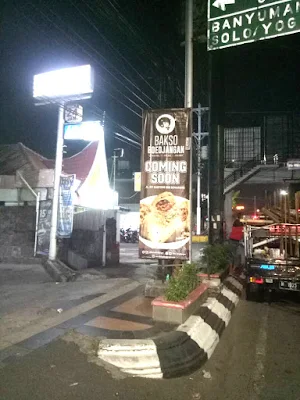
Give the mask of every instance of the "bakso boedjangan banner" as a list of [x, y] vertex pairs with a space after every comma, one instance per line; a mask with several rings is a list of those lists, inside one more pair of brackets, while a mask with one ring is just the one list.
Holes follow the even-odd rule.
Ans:
[[140, 232], [139, 253], [141, 258], [189, 260], [190, 224], [190, 202], [189, 198], [190, 176], [191, 126], [191, 109], [169, 109], [167, 110], [152, 110], [144, 112], [143, 119], [143, 138], [141, 176], [140, 225]]

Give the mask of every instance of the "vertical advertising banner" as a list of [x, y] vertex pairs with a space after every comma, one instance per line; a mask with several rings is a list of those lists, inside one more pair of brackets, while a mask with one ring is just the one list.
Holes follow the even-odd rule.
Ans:
[[192, 121], [190, 109], [170, 109], [168, 110], [151, 110], [144, 113], [143, 118], [143, 137], [141, 179], [140, 222], [140, 231], [139, 252], [140, 258], [189, 260], [189, 242], [191, 237], [190, 226], [190, 203], [189, 199], [190, 179], [190, 161]]
[[74, 211], [73, 202], [73, 187], [75, 179], [75, 175], [68, 176], [62, 176], [60, 179], [60, 188], [59, 203], [58, 222], [57, 235], [61, 238], [67, 238], [71, 237], [72, 232], [73, 228], [73, 209]]
[[37, 233], [37, 254], [44, 255], [48, 255], [49, 251], [50, 239], [51, 219], [52, 213], [52, 200], [43, 200], [45, 201], [40, 201], [39, 210], [38, 230]]

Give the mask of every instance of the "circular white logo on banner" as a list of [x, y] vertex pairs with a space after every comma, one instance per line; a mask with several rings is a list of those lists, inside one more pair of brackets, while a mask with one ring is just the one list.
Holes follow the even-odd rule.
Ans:
[[175, 128], [175, 121], [174, 117], [168, 114], [164, 114], [160, 116], [159, 116], [156, 121], [156, 128], [159, 133], [164, 134], [170, 134]]

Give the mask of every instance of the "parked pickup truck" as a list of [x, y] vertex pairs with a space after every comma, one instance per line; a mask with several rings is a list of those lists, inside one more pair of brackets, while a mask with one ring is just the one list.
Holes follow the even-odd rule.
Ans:
[[245, 246], [245, 254], [246, 266], [245, 270], [247, 283], [246, 286], [246, 298], [249, 300], [261, 299], [266, 294], [271, 301], [272, 292], [277, 291], [289, 291], [300, 292], [300, 260], [299, 253], [300, 225], [290, 224], [273, 224], [262, 227], [245, 226], [244, 232]]

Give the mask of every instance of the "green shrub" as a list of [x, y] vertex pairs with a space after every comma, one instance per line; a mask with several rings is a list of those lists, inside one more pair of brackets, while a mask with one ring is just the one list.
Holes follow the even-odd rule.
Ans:
[[213, 245], [209, 245], [204, 248], [202, 259], [202, 263], [209, 267], [209, 271], [211, 274], [220, 272], [224, 270], [231, 263], [232, 259], [232, 250], [229, 244], [215, 244]]
[[198, 272], [196, 264], [190, 263], [192, 264], [185, 264], [181, 267], [178, 267], [175, 271], [169, 282], [168, 288], [167, 288], [165, 296], [168, 301], [180, 301], [185, 299], [198, 285], [198, 281], [197, 272]]

